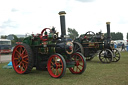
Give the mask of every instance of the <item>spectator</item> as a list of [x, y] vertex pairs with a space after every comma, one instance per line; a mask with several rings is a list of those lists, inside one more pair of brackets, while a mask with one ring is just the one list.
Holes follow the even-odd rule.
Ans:
[[122, 50], [126, 51], [125, 48], [124, 42], [123, 44], [122, 42], [122, 47], [121, 51], [124, 51]]

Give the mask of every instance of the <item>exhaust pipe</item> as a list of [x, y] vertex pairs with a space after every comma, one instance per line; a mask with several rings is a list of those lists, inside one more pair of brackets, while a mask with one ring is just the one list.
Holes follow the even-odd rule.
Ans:
[[58, 14], [60, 15], [60, 19], [61, 31], [61, 37], [65, 37], [63, 36], [66, 35], [66, 31], [65, 20], [65, 16], [66, 12], [64, 11], [60, 11]]
[[109, 47], [111, 42], [111, 38], [110, 29], [110, 22], [106, 22], [107, 28], [107, 46]]
[[107, 39], [110, 39], [111, 38], [110, 29], [110, 22], [106, 22], [107, 26]]

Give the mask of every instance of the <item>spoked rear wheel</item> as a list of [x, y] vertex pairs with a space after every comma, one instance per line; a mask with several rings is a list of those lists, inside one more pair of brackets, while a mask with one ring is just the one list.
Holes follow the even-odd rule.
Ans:
[[101, 50], [99, 54], [99, 58], [102, 63], [110, 63], [112, 61], [113, 55], [112, 51], [108, 49], [103, 49], [105, 50]]
[[66, 71], [66, 63], [63, 57], [59, 54], [55, 54], [51, 56], [50, 56], [49, 60], [48, 58], [47, 67], [48, 71], [51, 77], [58, 78], [59, 78], [63, 77]]
[[79, 52], [83, 54], [84, 56], [84, 50], [81, 44], [77, 42], [73, 42], [74, 47], [73, 51], [74, 49], [74, 53], [77, 52]]
[[120, 56], [121, 56], [119, 51], [116, 49], [114, 49], [112, 50], [113, 54], [113, 58], [112, 62], [118, 62], [120, 60]]
[[81, 74], [85, 71], [86, 67], [86, 61], [84, 57], [81, 53], [77, 52], [73, 54], [72, 55], [71, 57], [73, 58], [71, 58], [74, 62], [75, 60], [75, 66], [74, 67], [70, 67], [69, 69], [71, 73], [76, 74]]
[[20, 44], [16, 46], [15, 47], [12, 54], [12, 62], [14, 70], [18, 73], [21, 74], [29, 73], [33, 67], [33, 56], [32, 51], [29, 45], [25, 44]]

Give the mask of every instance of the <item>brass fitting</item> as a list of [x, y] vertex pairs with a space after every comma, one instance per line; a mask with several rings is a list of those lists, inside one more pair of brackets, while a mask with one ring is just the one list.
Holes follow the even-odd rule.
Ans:
[[110, 22], [106, 22], [106, 24], [110, 24]]
[[60, 16], [63, 16], [67, 13], [65, 11], [61, 11], [58, 13]]

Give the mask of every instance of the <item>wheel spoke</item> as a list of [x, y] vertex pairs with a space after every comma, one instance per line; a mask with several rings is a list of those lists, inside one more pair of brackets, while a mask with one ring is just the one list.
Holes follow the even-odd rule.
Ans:
[[118, 60], [115, 56], [113, 59], [115, 59], [117, 61]]
[[18, 58], [14, 58], [14, 60], [18, 60]]
[[21, 61], [25, 63], [28, 64], [28, 62], [24, 60]]
[[80, 49], [81, 48], [78, 48], [74, 51], [78, 52]]
[[80, 71], [82, 70], [77, 66], [77, 67], [79, 70]]
[[17, 65], [16, 66], [17, 69], [20, 65], [21, 67], [21, 63], [23, 62], [21, 62]]
[[28, 58], [28, 55], [26, 55], [21, 58], [25, 59], [23, 58]]
[[21, 71], [24, 71], [23, 67], [21, 65], [20, 67]]
[[54, 64], [51, 60], [51, 64], [54, 65]]
[[21, 54], [22, 50], [22, 47], [19, 47], [19, 51]]
[[83, 67], [83, 65], [79, 64], [79, 65]]
[[55, 74], [56, 75], [57, 75], [58, 69], [56, 69]]
[[52, 72], [54, 72], [54, 70], [55, 70], [53, 66], [52, 67]]
[[20, 55], [22, 54], [20, 52], [16, 50], [16, 52]]
[[78, 66], [76, 66], [76, 72], [78, 72]]
[[22, 63], [22, 67], [25, 69], [26, 69], [25, 65], [23, 64], [25, 63]]
[[62, 65], [58, 65], [59, 69]]
[[21, 54], [23, 55], [26, 50], [24, 49]]

